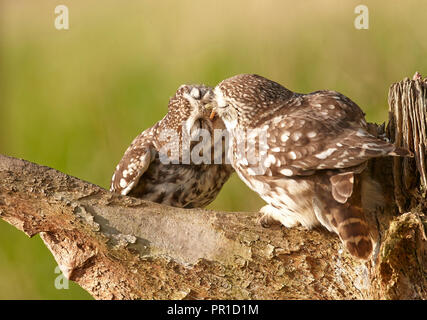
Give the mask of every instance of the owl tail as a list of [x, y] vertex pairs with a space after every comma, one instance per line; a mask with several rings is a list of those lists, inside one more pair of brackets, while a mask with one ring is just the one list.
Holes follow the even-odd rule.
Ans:
[[348, 203], [341, 204], [331, 210], [332, 218], [336, 224], [336, 231], [347, 249], [354, 256], [361, 259], [369, 259], [370, 256], [373, 250], [373, 240], [370, 234], [370, 230], [365, 218], [362, 208]]

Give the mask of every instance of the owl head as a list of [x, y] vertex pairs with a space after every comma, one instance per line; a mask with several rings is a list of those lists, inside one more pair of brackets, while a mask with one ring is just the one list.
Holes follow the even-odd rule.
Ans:
[[228, 129], [232, 129], [239, 125], [246, 127], [251, 127], [256, 125], [256, 120], [262, 118], [267, 113], [272, 111], [272, 107], [277, 105], [280, 100], [285, 100], [292, 96], [294, 93], [275, 82], [258, 75], [252, 74], [240, 74], [224, 80], [215, 87], [214, 92], [214, 114], [218, 114], [221, 117]]
[[211, 113], [213, 94], [212, 88], [204, 85], [181, 85], [178, 89], [173, 97], [169, 100], [167, 119], [166, 123], [168, 128], [179, 132], [184, 131], [191, 136], [197, 133], [201, 129], [205, 129], [211, 132], [212, 130], [217, 128], [219, 129], [224, 128], [223, 122], [217, 117], [210, 119], [209, 117]]
[[222, 152], [226, 147], [220, 149], [217, 144], [222, 144], [222, 142], [228, 134], [226, 130], [223, 121], [218, 117], [209, 118], [212, 111], [213, 93], [212, 88], [204, 85], [181, 85], [169, 102], [167, 114], [161, 122], [157, 130], [160, 138], [158, 142], [158, 146], [171, 145], [171, 143], [180, 146], [181, 152], [186, 152], [185, 146], [187, 146], [186, 142], [190, 140], [190, 151], [197, 145], [202, 155], [210, 153], [217, 149]]

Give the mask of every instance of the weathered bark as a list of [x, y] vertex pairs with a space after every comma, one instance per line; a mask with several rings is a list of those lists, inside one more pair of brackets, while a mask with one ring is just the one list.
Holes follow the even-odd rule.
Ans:
[[[405, 81], [392, 85], [390, 92], [390, 121], [386, 132], [399, 145], [407, 147], [417, 155], [414, 159], [377, 159], [369, 164], [368, 172], [382, 184], [387, 202], [386, 208], [379, 208], [370, 220], [378, 226], [380, 241], [375, 257], [367, 262], [356, 260], [347, 253], [336, 236], [320, 228], [308, 231], [298, 227], [289, 229], [282, 227], [265, 229], [258, 225], [256, 213], [236, 213], [178, 209], [127, 197], [115, 195], [99, 187], [49, 168], [21, 160], [0, 155], [0, 217], [30, 236], [39, 233], [66, 276], [80, 285], [98, 299], [370, 299], [427, 299], [427, 248], [425, 208], [426, 175], [425, 162], [426, 122], [426, 82], [419, 78]], [[382, 127], [373, 126], [381, 135]]]

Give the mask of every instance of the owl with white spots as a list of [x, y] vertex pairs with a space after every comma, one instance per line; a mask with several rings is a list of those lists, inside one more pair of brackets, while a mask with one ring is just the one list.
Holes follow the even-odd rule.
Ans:
[[[213, 97], [212, 88], [202, 85], [182, 85], [169, 101], [168, 112], [163, 119], [144, 131], [134, 139], [117, 166], [112, 179], [110, 191], [176, 207], [191, 208], [204, 207], [213, 201], [234, 170], [225, 160], [225, 149], [223, 136], [218, 135], [215, 139], [214, 130], [226, 131], [223, 122], [219, 118], [209, 119], [209, 106]], [[215, 149], [222, 151], [215, 155]]]
[[276, 220], [288, 228], [298, 224], [310, 228], [319, 224], [338, 234], [345, 246], [351, 254], [359, 258], [367, 259], [371, 256], [375, 239], [372, 228], [368, 224], [364, 212], [368, 206], [368, 198], [381, 202], [381, 192], [379, 184], [369, 178], [361, 179], [368, 160], [375, 157], [390, 156], [406, 156], [410, 153], [370, 134], [362, 110], [350, 99], [335, 91], [318, 91], [307, 94], [294, 93], [277, 83], [257, 75], [244, 74], [225, 79], [214, 88], [215, 101], [212, 116], [216, 114], [223, 120], [231, 139], [230, 154], [231, 163], [238, 175], [249, 187], [260, 195], [267, 203], [260, 211], [263, 215], [260, 220], [264, 226]]

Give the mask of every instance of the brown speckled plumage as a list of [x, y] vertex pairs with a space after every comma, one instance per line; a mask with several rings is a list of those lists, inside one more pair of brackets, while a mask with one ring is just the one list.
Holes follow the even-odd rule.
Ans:
[[[163, 119], [136, 137], [117, 166], [111, 182], [111, 191], [136, 197], [155, 202], [173, 206], [187, 208], [204, 207], [213, 201], [233, 171], [232, 167], [228, 164], [214, 164], [213, 158], [211, 164], [195, 164], [192, 158], [187, 163], [183, 157], [184, 153], [182, 136], [184, 131], [197, 135], [199, 129], [204, 129], [210, 132], [212, 139], [214, 129], [225, 129], [221, 119], [208, 120], [210, 111], [204, 106], [212, 101], [212, 89], [202, 85], [182, 85], [169, 101], [168, 112]], [[168, 164], [161, 161], [162, 149], [167, 145], [178, 148], [179, 157], [169, 154], [168, 155], [173, 162]], [[169, 131], [179, 134], [179, 140], [174, 140], [168, 136]], [[209, 148], [209, 153], [212, 153], [213, 140], [207, 141]], [[198, 141], [193, 141], [190, 150], [196, 145]]]
[[[354, 196], [363, 193], [363, 189], [368, 189], [380, 194], [380, 190], [366, 185], [375, 185], [374, 181], [359, 179], [369, 158], [392, 155], [409, 155], [406, 150], [399, 149], [385, 140], [378, 139], [370, 134], [362, 110], [351, 100], [338, 92], [325, 90], [306, 94], [295, 93], [272, 81], [257, 75], [243, 74], [222, 81], [214, 90], [216, 103], [215, 112], [223, 119], [233, 143], [231, 149], [231, 163], [241, 179], [269, 204], [260, 210], [264, 215], [260, 222], [265, 224], [277, 220], [287, 227], [291, 227], [299, 223], [309, 228], [319, 224], [338, 234], [349, 251], [357, 257], [367, 259], [370, 255], [374, 246], [371, 231], [365, 220], [361, 197]], [[256, 128], [265, 135], [266, 143], [264, 150], [259, 149], [261, 142], [256, 142], [256, 152], [250, 152], [248, 143], [238, 146], [241, 141], [245, 142], [257, 139], [249, 132]], [[257, 163], [250, 163], [247, 155], [255, 155], [260, 159]], [[369, 193], [366, 197], [381, 198]]]

